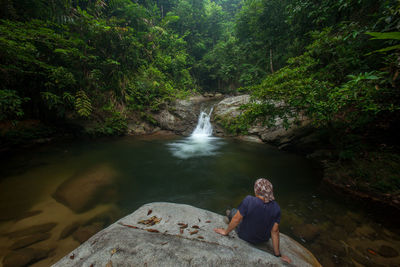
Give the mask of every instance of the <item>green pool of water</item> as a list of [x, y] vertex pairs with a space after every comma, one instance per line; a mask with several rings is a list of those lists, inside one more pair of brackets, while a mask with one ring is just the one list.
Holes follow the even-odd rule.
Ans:
[[[54, 237], [41, 243], [48, 243], [57, 248], [52, 256], [36, 265], [45, 266], [59, 259], [79, 244], [72, 236], [58, 241], [58, 234], [71, 223], [77, 221], [83, 225], [98, 213], [103, 212], [115, 215], [107, 217], [106, 224], [132, 212], [144, 203], [160, 201], [183, 203], [221, 213], [228, 207], [236, 207], [247, 194], [253, 194], [253, 182], [260, 177], [268, 178], [274, 185], [275, 196], [282, 209], [281, 231], [292, 237], [311, 250], [324, 266], [355, 266], [359, 265], [387, 266], [399, 264], [400, 257], [394, 252], [400, 252], [400, 238], [395, 228], [385, 226], [370, 216], [369, 212], [347, 202], [339, 200], [327, 195], [320, 190], [320, 175], [310, 162], [302, 157], [281, 151], [271, 146], [228, 139], [213, 138], [205, 140], [195, 141], [188, 138], [141, 138], [128, 137], [110, 140], [87, 141], [49, 145], [3, 159], [1, 163], [0, 198], [0, 235], [31, 225], [53, 221], [57, 222], [57, 227], [51, 232]], [[82, 171], [99, 168], [105, 165], [117, 175], [111, 186], [112, 192], [98, 195], [96, 200], [99, 204], [84, 212], [75, 213], [53, 199], [53, 194], [61, 184]], [[8, 247], [15, 241], [2, 236], [0, 243], [3, 251], [0, 257], [4, 257], [9, 251]], [[22, 218], [31, 211], [41, 211], [38, 214]]]

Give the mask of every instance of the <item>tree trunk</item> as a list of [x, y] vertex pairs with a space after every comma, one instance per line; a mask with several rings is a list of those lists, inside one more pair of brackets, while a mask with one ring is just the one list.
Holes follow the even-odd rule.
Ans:
[[273, 65], [272, 54], [272, 48], [270, 48], [270, 54], [269, 52], [270, 56], [269, 54], [270, 62], [270, 67], [271, 73], [274, 73]]

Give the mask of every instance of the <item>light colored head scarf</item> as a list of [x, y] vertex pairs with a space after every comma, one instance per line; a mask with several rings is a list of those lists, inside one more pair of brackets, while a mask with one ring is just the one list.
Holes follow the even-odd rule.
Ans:
[[264, 202], [267, 203], [271, 201], [275, 200], [273, 193], [273, 187], [271, 183], [271, 182], [264, 178], [257, 179], [254, 185], [254, 190], [255, 194], [264, 198]]

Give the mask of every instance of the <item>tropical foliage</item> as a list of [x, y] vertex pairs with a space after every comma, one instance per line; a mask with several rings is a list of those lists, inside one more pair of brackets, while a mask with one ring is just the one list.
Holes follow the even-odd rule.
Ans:
[[217, 91], [237, 94], [238, 88], [251, 94], [255, 102], [243, 108], [243, 116], [234, 121], [226, 122], [226, 126], [235, 131], [245, 131], [248, 125], [257, 120], [271, 124], [278, 115], [285, 120], [304, 114], [311, 118], [316, 126], [356, 129], [389, 114], [397, 114], [399, 107], [399, 88], [398, 84], [399, 62], [400, 2], [395, 0], [376, 1], [370, 0], [334, 0], [322, 1], [300, 0], [131, 0], [59, 1], [31, 0], [27, 1], [7, 0], [0, 3], [0, 121], [12, 121], [36, 119], [50, 124], [72, 118], [99, 122], [99, 134], [122, 134], [126, 128], [127, 113], [138, 112], [144, 118], [150, 118], [147, 113], [156, 112], [173, 99], [186, 96], [195, 91]]

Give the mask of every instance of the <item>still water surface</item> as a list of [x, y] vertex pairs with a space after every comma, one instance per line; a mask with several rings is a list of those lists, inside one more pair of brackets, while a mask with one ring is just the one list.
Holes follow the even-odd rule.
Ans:
[[[261, 176], [270, 179], [274, 186], [275, 196], [282, 209], [281, 232], [288, 234], [313, 252], [324, 266], [399, 266], [400, 239], [397, 228], [384, 225], [379, 221], [372, 219], [368, 211], [331, 197], [320, 189], [320, 176], [309, 161], [299, 156], [280, 151], [271, 146], [228, 139], [212, 138], [205, 140], [173, 137], [141, 138], [127, 137], [111, 140], [66, 143], [47, 146], [2, 160], [0, 175], [0, 258], [10, 253], [10, 247], [16, 240], [4, 235], [10, 232], [25, 228], [32, 225], [54, 222], [58, 225], [51, 230], [51, 238], [31, 246], [34, 247], [49, 247], [53, 249], [48, 258], [38, 262], [33, 266], [46, 266], [58, 260], [79, 245], [73, 234], [59, 241], [60, 234], [67, 226], [77, 222], [83, 226], [90, 224], [94, 217], [103, 219], [106, 225], [132, 212], [146, 202], [161, 201], [189, 204], [223, 214], [227, 207], [236, 207], [246, 195], [253, 194], [253, 182]], [[112, 190], [97, 197], [96, 205], [84, 212], [76, 213], [58, 202], [52, 196], [61, 184], [75, 175], [89, 169], [100, 169], [105, 166], [117, 175], [111, 186]], [[41, 212], [29, 214], [33, 211]]]

